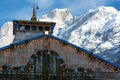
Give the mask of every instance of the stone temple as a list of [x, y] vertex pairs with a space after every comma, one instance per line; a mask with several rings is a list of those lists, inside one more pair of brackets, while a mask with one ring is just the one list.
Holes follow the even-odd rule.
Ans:
[[31, 18], [31, 20], [13, 20], [13, 32], [15, 36], [15, 38], [13, 44], [0, 48], [0, 80], [116, 80], [118, 79], [119, 67], [118, 65], [114, 64], [95, 54], [94, 54], [90, 51], [88, 51], [84, 49], [66, 41], [59, 38], [53, 35], [52, 35], [54, 27], [56, 23], [52, 22], [42, 22], [37, 20], [36, 15], [36, 7], [34, 7], [33, 10], [33, 14]]

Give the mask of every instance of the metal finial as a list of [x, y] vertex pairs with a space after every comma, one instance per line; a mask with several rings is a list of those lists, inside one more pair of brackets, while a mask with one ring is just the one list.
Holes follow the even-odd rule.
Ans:
[[34, 6], [33, 9], [33, 11], [31, 19], [32, 21], [36, 21], [37, 20], [36, 15], [36, 6]]

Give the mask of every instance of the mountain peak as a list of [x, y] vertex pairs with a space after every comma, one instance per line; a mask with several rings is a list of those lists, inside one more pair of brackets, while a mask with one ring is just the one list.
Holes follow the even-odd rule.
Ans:
[[101, 6], [97, 9], [100, 11], [106, 11], [111, 12], [112, 11], [116, 12], [117, 10], [113, 7], [109, 7]]
[[63, 20], [67, 20], [71, 18], [72, 18], [72, 14], [71, 14], [69, 9], [65, 8], [63, 9], [55, 9], [50, 12], [49, 13], [42, 16], [41, 19], [48, 19], [48, 17], [50, 21], [50, 19], [54, 20], [53, 19], [55, 20], [59, 18], [59, 19]]
[[73, 17], [69, 9], [65, 8], [63, 9], [55, 9], [44, 15], [40, 18], [40, 21], [47, 21], [52, 22], [50, 21], [55, 22], [56, 22], [56, 27], [54, 29], [54, 33], [57, 34], [58, 34], [58, 29], [63, 28], [67, 25], [65, 24], [69, 24], [69, 23], [73, 18]]
[[98, 8], [98, 11], [103, 12], [114, 13], [119, 12], [113, 7], [108, 7], [102, 6]]
[[4, 24], [3, 25], [0, 29], [0, 47], [2, 47], [8, 45], [12, 43], [14, 39], [13, 30], [13, 26], [12, 22], [7, 22]]
[[[115, 19], [120, 19], [118, 18], [120, 15], [119, 11], [114, 8], [115, 7], [110, 7], [100, 6], [99, 8], [90, 10], [89, 11], [88, 13], [84, 15], [84, 17], [88, 16], [87, 17], [89, 16], [90, 17], [89, 20], [90, 20], [94, 21], [93, 20], [96, 22], [100, 23], [101, 24], [107, 23], [107, 22], [111, 21], [115, 21]], [[91, 21], [87, 21], [89, 22]], [[88, 20], [88, 19], [87, 19], [87, 20]]]
[[6, 24], [5, 22], [1, 28], [0, 33], [0, 37], [2, 37], [7, 33], [10, 28], [12, 28], [13, 25], [12, 22], [6, 22]]
[[113, 7], [100, 6], [99, 8], [95, 9], [90, 9], [88, 13], [88, 14], [91, 13], [103, 13], [114, 14], [120, 12]]
[[59, 9], [57, 8], [52, 11], [54, 12], [65, 12], [70, 13], [70, 10], [67, 8]]

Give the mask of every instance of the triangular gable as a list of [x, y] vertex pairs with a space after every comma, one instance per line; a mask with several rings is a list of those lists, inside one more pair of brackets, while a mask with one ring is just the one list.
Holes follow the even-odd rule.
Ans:
[[[69, 42], [54, 36], [52, 34], [48, 34], [50, 35], [47, 35], [48, 36], [57, 40], [61, 42], [71, 46], [81, 51], [84, 51], [85, 53], [86, 54], [98, 59], [99, 60], [104, 62], [118, 69], [119, 69], [119, 66], [116, 64], [109, 62], [111, 61], [106, 60], [103, 58], [95, 54], [93, 54], [89, 51], [80, 47], [73, 44]], [[35, 36], [26, 40], [23, 40], [19, 42], [14, 43], [4, 47], [0, 48], [0, 51], [3, 51], [12, 47], [15, 46], [25, 43], [29, 43], [27, 42], [38, 39], [43, 37], [46, 36], [45, 34], [41, 34], [37, 36]]]
[[14, 43], [1, 48], [0, 47], [0, 51], [2, 51], [6, 49], [11, 48], [11, 47], [19, 45], [27, 42], [30, 41], [37, 39], [38, 39], [45, 36], [44, 34], [40, 34], [40, 35], [32, 37], [28, 39], [17, 42]]
[[99, 60], [104, 62], [110, 65], [119, 69], [119, 66], [118, 65], [111, 62], [107, 60], [106, 60], [98, 55], [94, 54], [91, 52], [85, 49], [75, 45], [69, 42], [54, 36], [50, 34], [49, 35], [50, 37], [60, 41], [66, 44], [73, 46], [73, 47], [85, 52], [87, 54], [95, 58], [99, 59]]

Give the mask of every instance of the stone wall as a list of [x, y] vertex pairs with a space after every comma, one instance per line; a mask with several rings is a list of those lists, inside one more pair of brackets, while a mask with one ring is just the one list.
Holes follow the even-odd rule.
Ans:
[[43, 37], [39, 39], [30, 41], [27, 43], [26, 43], [12, 47], [11, 49], [7, 49], [3, 51], [1, 51], [0, 56], [0, 66], [4, 65], [5, 64], [11, 64], [13, 66], [17, 66], [26, 65], [26, 63], [27, 63], [29, 59], [32, 54], [36, 54], [36, 51], [39, 50], [45, 50], [45, 49], [54, 51], [59, 54], [62, 59], [63, 59], [65, 63], [67, 68], [73, 68], [71, 69], [78, 68], [91, 69], [93, 71], [111, 72], [115, 72], [113, 71], [117, 68], [114, 68], [114, 67], [110, 65], [105, 63], [105, 62], [99, 60], [84, 53], [86, 52], [82, 51], [81, 51], [71, 46], [54, 39], [47, 36], [48, 37]]

